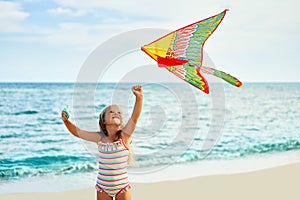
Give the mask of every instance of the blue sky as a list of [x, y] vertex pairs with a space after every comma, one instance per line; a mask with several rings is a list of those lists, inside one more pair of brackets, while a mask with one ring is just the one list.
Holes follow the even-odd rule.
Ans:
[[[151, 0], [142, 1], [138, 0], [32, 0], [6, 1], [0, 0], [0, 81], [63, 81], [71, 82], [75, 81], [80, 69], [91, 52], [103, 42], [118, 34], [141, 28], [161, 28], [173, 30], [221, 12], [226, 8], [230, 10], [219, 27], [206, 43], [204, 48], [217, 67], [238, 77], [243, 81], [300, 81], [299, 53], [300, 49], [300, 18], [297, 10], [300, 6], [300, 2], [296, 0], [277, 1], [271, 0], [236, 1], [232, 0], [213, 1], [209, 0], [175, 0], [171, 1]], [[154, 63], [142, 53], [135, 56], [130, 56], [122, 62], [118, 62], [119, 67], [126, 70], [126, 66], [134, 59], [140, 64]], [[107, 80], [116, 81], [116, 77], [107, 75]]]

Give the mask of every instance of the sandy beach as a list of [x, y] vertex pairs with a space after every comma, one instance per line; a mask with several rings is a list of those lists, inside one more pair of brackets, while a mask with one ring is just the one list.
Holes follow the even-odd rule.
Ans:
[[[175, 200], [190, 199], [206, 199], [213, 200], [217, 199], [244, 200], [256, 200], [265, 199], [280, 200], [285, 199], [292, 200], [296, 200], [300, 199], [299, 183], [300, 177], [300, 163], [293, 164], [250, 172], [227, 175], [214, 175], [198, 177], [179, 181], [167, 181], [155, 183], [133, 183], [133, 199], [136, 200], [171, 199]], [[90, 200], [95, 199], [95, 191], [92, 187], [88, 189], [62, 192], [40, 193], [20, 193], [0, 195], [0, 200], [38, 200], [43, 199], [48, 200], [52, 199], [61, 200], [65, 199], [80, 200]]]

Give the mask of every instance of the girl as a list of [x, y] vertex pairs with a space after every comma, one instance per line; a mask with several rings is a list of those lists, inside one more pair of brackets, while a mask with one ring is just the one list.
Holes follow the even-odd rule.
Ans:
[[68, 120], [66, 111], [62, 111], [62, 118], [67, 129], [75, 136], [82, 139], [93, 142], [98, 143], [99, 159], [99, 167], [97, 181], [95, 188], [97, 189], [97, 200], [109, 200], [113, 199], [122, 200], [131, 200], [131, 191], [128, 189], [132, 188], [128, 182], [127, 165], [130, 154], [130, 146], [132, 138], [131, 138], [142, 109], [143, 94], [141, 86], [133, 86], [132, 91], [136, 97], [134, 108], [132, 114], [127, 123], [123, 127], [123, 120], [120, 108], [116, 105], [111, 105], [105, 108], [100, 115], [99, 118], [100, 132], [91, 132], [82, 130], [70, 121]]

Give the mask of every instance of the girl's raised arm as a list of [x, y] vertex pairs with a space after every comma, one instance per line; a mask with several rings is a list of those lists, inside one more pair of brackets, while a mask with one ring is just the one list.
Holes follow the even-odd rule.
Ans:
[[140, 115], [142, 110], [143, 96], [142, 86], [133, 86], [132, 89], [133, 94], [134, 92], [135, 98], [136, 96], [134, 108], [132, 114], [127, 123], [123, 129], [122, 131], [128, 135], [130, 135], [131, 136], [136, 126], [136, 124]]

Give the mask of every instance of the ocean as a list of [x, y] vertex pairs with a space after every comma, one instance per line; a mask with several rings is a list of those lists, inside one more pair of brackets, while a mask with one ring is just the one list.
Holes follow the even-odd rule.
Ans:
[[[187, 165], [209, 161], [229, 161], [280, 154], [287, 152], [298, 152], [300, 148], [300, 83], [244, 83], [243, 88], [236, 88], [226, 84], [212, 85], [211, 95], [207, 95], [185, 83], [142, 83], [144, 94], [144, 101], [142, 113], [133, 136], [132, 148], [135, 156], [135, 164], [129, 168], [129, 173], [141, 176], [159, 171], [171, 166]], [[135, 84], [131, 83], [106, 83], [92, 84], [56, 83], [0, 83], [0, 193], [14, 192], [13, 186], [23, 183], [37, 182], [48, 179], [69, 181], [69, 177], [87, 177], [89, 184], [94, 181], [97, 171], [97, 148], [96, 144], [83, 141], [71, 135], [65, 127], [61, 119], [61, 110], [66, 106], [70, 111], [70, 120], [77, 124], [82, 129], [95, 131], [99, 130], [98, 115], [105, 106], [116, 103], [122, 107], [125, 120], [130, 116], [134, 102], [134, 97], [130, 89]], [[65, 187], [70, 190], [79, 186], [73, 183]], [[60, 190], [57, 186], [47, 184], [55, 190]]]

